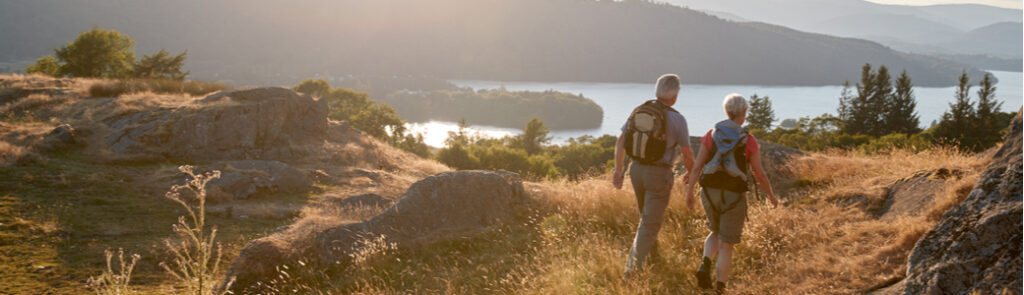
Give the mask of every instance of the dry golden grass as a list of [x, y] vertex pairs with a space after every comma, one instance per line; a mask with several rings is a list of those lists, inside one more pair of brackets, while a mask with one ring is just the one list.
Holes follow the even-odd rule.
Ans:
[[[938, 148], [924, 151], [893, 150], [889, 153], [872, 155], [838, 151], [815, 153], [791, 160], [793, 186], [780, 189], [785, 205], [777, 209], [756, 202], [750, 209], [743, 242], [737, 246], [730, 290], [731, 294], [856, 294], [898, 280], [905, 272], [907, 256], [918, 239], [934, 225], [936, 217], [962, 199], [973, 185], [985, 162], [981, 157], [959, 153], [950, 149]], [[598, 178], [579, 182], [554, 182], [526, 183], [526, 189], [533, 202], [521, 224], [496, 229], [491, 233], [461, 241], [442, 242], [424, 249], [401, 249], [390, 259], [382, 258], [380, 263], [367, 265], [367, 269], [333, 281], [331, 289], [357, 293], [390, 294], [421, 290], [439, 293], [598, 294], [701, 294], [693, 278], [707, 230], [702, 210], [686, 210], [681, 191], [682, 182], [676, 183], [659, 239], [659, 254], [636, 281], [621, 280], [624, 262], [638, 221], [638, 212], [631, 189], [614, 190], [607, 179]], [[887, 187], [896, 181], [922, 170], [931, 171], [940, 168], [964, 171], [961, 177], [947, 179], [924, 214], [879, 220], [874, 211], [888, 198]]]

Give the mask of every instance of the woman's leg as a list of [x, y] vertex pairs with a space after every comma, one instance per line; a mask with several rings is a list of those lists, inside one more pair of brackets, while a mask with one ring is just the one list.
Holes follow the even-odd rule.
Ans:
[[712, 231], [706, 238], [704, 245], [703, 257], [713, 259], [719, 250], [719, 246], [720, 242], [717, 235]]
[[717, 281], [722, 283], [727, 282], [731, 273], [731, 257], [733, 253], [734, 248], [734, 244], [727, 243], [723, 242], [718, 242], [718, 253], [716, 269], [716, 277]]

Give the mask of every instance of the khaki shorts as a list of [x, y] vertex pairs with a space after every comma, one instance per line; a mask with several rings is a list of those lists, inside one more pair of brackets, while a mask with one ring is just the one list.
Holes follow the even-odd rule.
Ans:
[[741, 242], [741, 237], [743, 228], [747, 214], [747, 204], [745, 193], [739, 193], [706, 187], [702, 189], [701, 201], [707, 218], [709, 228], [712, 232], [717, 234], [720, 241], [731, 244], [737, 244]]

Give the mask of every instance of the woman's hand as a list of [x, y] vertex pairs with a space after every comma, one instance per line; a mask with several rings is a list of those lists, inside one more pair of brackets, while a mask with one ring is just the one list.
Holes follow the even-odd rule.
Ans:
[[778, 205], [778, 203], [777, 198], [773, 195], [775, 194], [770, 194], [769, 196], [769, 200], [772, 206], [772, 209], [776, 209]]

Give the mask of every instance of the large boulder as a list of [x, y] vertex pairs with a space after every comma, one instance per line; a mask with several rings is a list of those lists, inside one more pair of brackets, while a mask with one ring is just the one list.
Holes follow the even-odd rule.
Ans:
[[191, 161], [205, 161], [229, 159], [262, 159], [285, 160], [314, 153], [326, 137], [328, 126], [326, 101], [314, 99], [307, 95], [300, 95], [289, 89], [277, 87], [263, 87], [219, 92], [181, 107], [141, 111], [111, 118], [105, 122], [113, 131], [104, 139], [113, 152], [125, 154], [146, 154]]
[[212, 164], [203, 168], [207, 170], [216, 170], [221, 171], [221, 177], [213, 180], [208, 184], [208, 190], [215, 199], [246, 199], [258, 194], [278, 192], [295, 193], [305, 192], [313, 189], [313, 183], [308, 175], [284, 163], [277, 161], [251, 160], [237, 160]]
[[927, 233], [918, 241], [909, 257], [905, 294], [967, 294], [975, 292], [982, 294], [1000, 294], [1005, 288], [1017, 294], [1022, 294], [1022, 242], [1022, 208], [1022, 119], [1019, 111], [1011, 124], [1003, 145], [993, 157], [992, 161], [980, 178], [975, 187], [964, 201], [946, 212], [934, 229]]
[[413, 184], [394, 205], [368, 220], [332, 228], [314, 235], [311, 250], [296, 249], [295, 244], [306, 244], [302, 240], [289, 245], [272, 236], [256, 240], [249, 244], [232, 263], [228, 270], [228, 278], [234, 278], [235, 282], [231, 288], [236, 295], [259, 291], [257, 282], [265, 282], [277, 277], [276, 268], [294, 261], [299, 256], [311, 255], [316, 261], [311, 261], [319, 267], [343, 267], [351, 263], [351, 255], [367, 245], [366, 240], [376, 240], [401, 248], [408, 247], [424, 241], [431, 241], [455, 235], [475, 232], [507, 221], [513, 214], [513, 209], [525, 202], [523, 186], [518, 174], [508, 172], [467, 171], [441, 173], [421, 180]]

